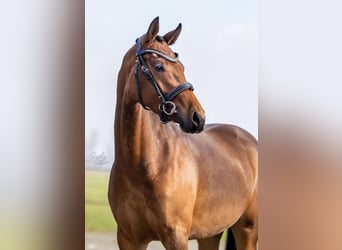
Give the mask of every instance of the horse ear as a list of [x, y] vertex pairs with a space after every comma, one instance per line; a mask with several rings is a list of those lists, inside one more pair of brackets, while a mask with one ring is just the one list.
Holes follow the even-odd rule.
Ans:
[[159, 31], [159, 17], [157, 16], [151, 23], [148, 29], [147, 34], [147, 38], [146, 42], [147, 42], [151, 41], [155, 39]]
[[175, 43], [178, 37], [179, 36], [182, 29], [182, 25], [180, 22], [179, 24], [175, 30], [169, 32], [163, 36], [164, 40], [165, 41], [166, 41], [168, 45], [171, 45]]

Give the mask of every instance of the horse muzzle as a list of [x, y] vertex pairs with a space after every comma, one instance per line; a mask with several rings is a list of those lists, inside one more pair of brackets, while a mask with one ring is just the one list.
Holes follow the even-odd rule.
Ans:
[[180, 119], [179, 123], [182, 130], [187, 133], [198, 133], [202, 132], [203, 129], [205, 124], [205, 119], [204, 115], [201, 115], [197, 110], [193, 111], [190, 117], [190, 119]]

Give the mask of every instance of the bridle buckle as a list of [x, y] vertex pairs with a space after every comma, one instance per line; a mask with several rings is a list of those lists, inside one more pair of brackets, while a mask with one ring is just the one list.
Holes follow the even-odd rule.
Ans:
[[[175, 113], [176, 113], [176, 105], [172, 102], [170, 101], [166, 101], [160, 105], [162, 105], [162, 111], [167, 115], [171, 115]], [[171, 105], [170, 111], [168, 111], [169, 105]]]

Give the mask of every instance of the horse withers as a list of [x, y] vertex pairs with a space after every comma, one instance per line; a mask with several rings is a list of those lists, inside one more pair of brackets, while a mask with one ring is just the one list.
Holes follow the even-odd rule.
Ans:
[[193, 92], [193, 85], [186, 81], [183, 65], [169, 46], [175, 43], [181, 31], [182, 25], [162, 36], [158, 35], [160, 18], [156, 17], [151, 23], [146, 34], [138, 38], [135, 44], [125, 55], [118, 75], [116, 112], [115, 117], [115, 160], [110, 176], [108, 196], [111, 208], [118, 226], [117, 237], [120, 250], [139, 250], [146, 249], [149, 241], [160, 240], [167, 250], [188, 250], [188, 239], [197, 239], [200, 250], [211, 250], [218, 249], [221, 235], [224, 230], [229, 228], [227, 248], [242, 250], [256, 249], [258, 216], [257, 211], [257, 187], [258, 175], [257, 164], [258, 160], [257, 141], [246, 131], [233, 125], [211, 124], [205, 126], [205, 112]]

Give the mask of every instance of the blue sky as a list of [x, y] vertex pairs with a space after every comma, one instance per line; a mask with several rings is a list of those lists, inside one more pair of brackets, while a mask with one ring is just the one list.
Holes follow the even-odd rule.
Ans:
[[257, 34], [257, 1], [226, 1], [222, 0], [206, 1], [173, 1], [167, 4], [156, 1], [102, 1], [86, 0], [86, 49], [85, 53], [86, 67], [86, 102], [85, 106], [86, 118], [85, 130], [86, 134], [86, 155], [95, 151], [100, 155], [104, 151], [110, 160], [113, 146], [113, 127], [117, 73], [121, 65], [122, 58], [127, 50], [134, 44], [135, 38], [145, 33], [150, 23], [156, 15], [160, 17], [160, 33], [163, 34], [175, 28], [180, 21], [183, 25], [182, 33], [172, 49], [180, 54], [180, 58], [186, 69], [185, 73], [188, 81], [194, 85], [195, 93], [206, 111], [207, 123], [229, 123], [243, 127], [257, 137], [258, 125]]

